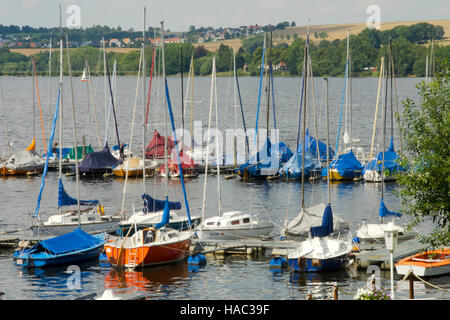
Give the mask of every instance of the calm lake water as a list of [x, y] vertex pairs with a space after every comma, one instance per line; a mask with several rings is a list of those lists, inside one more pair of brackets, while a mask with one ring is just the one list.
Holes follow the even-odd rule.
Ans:
[[[341, 288], [339, 299], [352, 299], [357, 290], [365, 285], [369, 274], [351, 269], [335, 273], [317, 274], [291, 274], [287, 272], [275, 273], [269, 269], [269, 254], [256, 257], [230, 256], [208, 256], [207, 266], [198, 269], [192, 268], [184, 262], [175, 265], [152, 268], [144, 271], [117, 271], [96, 261], [81, 265], [81, 288], [71, 289], [67, 282], [71, 274], [64, 268], [40, 269], [27, 270], [14, 266], [11, 251], [0, 254], [0, 291], [5, 292], [4, 299], [72, 299], [90, 293], [100, 294], [109, 287], [117, 294], [144, 290], [152, 299], [263, 299], [267, 300], [304, 299], [309, 291], [316, 298], [325, 298], [336, 281]], [[278, 230], [285, 220], [296, 216], [301, 205], [301, 184], [297, 182], [244, 183], [237, 179], [221, 180], [223, 206], [225, 210], [247, 210], [274, 221]], [[39, 106], [36, 94], [33, 118], [33, 86], [31, 78], [1, 77], [7, 112], [8, 135], [14, 150], [22, 150], [30, 143], [35, 131], [37, 139], [37, 150], [43, 150]], [[0, 178], [0, 200], [3, 205], [0, 217], [0, 232], [28, 227], [35, 208], [41, 180], [41, 176], [30, 178]], [[333, 212], [347, 219], [355, 230], [363, 219], [377, 220], [381, 189], [381, 185], [359, 182], [330, 184]], [[78, 142], [83, 135], [96, 151], [103, 144], [105, 132], [105, 98], [103, 77], [94, 81], [97, 126], [92, 113], [93, 103], [88, 101], [86, 86], [77, 78], [73, 78]], [[370, 147], [378, 82], [376, 78], [353, 79], [352, 137], [361, 141], [355, 145], [367, 153]], [[275, 78], [276, 121], [281, 139], [293, 149], [296, 143], [301, 82], [300, 78]], [[107, 178], [92, 180], [80, 180], [81, 199], [99, 199], [109, 213], [121, 209], [124, 181], [120, 179]], [[137, 79], [133, 77], [117, 77], [116, 108], [120, 140], [129, 143]], [[224, 132], [235, 127], [234, 91], [232, 78], [222, 77], [217, 79], [218, 89], [219, 127]], [[39, 77], [40, 98], [46, 137], [50, 136], [52, 115], [56, 100], [58, 78]], [[210, 77], [196, 77], [194, 84], [194, 121], [202, 121], [202, 129], [208, 128]], [[240, 86], [247, 126], [254, 129], [258, 99], [259, 78], [240, 78]], [[330, 135], [331, 146], [335, 146], [341, 105], [343, 78], [329, 78]], [[150, 141], [154, 128], [164, 133], [163, 114], [162, 84], [155, 79], [153, 83], [146, 144]], [[66, 76], [64, 84], [63, 146], [73, 146], [72, 107], [69, 80]], [[43, 218], [55, 211], [57, 204], [57, 172], [50, 172], [47, 178], [40, 211]], [[186, 181], [186, 190], [192, 213], [199, 212], [202, 204], [204, 176]], [[325, 141], [325, 110], [323, 104], [323, 78], [315, 78], [316, 113], [320, 139]], [[323, 182], [305, 183], [305, 202], [307, 206], [327, 200], [327, 183]], [[128, 212], [141, 207], [142, 179], [130, 179], [127, 186], [126, 205]], [[168, 79], [176, 126], [181, 128], [181, 101], [180, 78], [173, 77]], [[140, 86], [132, 150], [139, 155], [142, 149], [142, 134], [143, 112]], [[399, 101], [409, 98], [417, 99], [416, 84], [424, 79], [416, 78], [397, 79]], [[216, 176], [210, 175], [208, 179], [206, 216], [216, 214], [218, 205]], [[415, 281], [415, 298], [450, 299], [450, 294]], [[399, 188], [395, 183], [388, 183], [385, 192], [385, 202], [390, 210], [400, 210], [400, 200], [392, 193]], [[163, 180], [146, 179], [146, 191], [161, 198], [165, 193]], [[183, 200], [181, 185], [178, 181], [169, 181], [169, 196], [171, 200]], [[64, 187], [69, 194], [76, 197], [76, 180], [72, 177], [64, 177]], [[0, 155], [7, 155], [3, 111], [2, 113]], [[433, 284], [450, 289], [450, 276], [445, 276], [430, 280]], [[408, 295], [408, 283], [402, 282], [397, 292], [397, 297], [406, 299]], [[110, 145], [117, 143], [111, 114], [108, 139]], [[261, 104], [259, 127], [266, 128], [265, 105]], [[389, 272], [382, 272], [382, 285], [390, 288]], [[190, 128], [190, 101], [187, 101], [185, 127]], [[417, 232], [426, 233], [432, 229], [431, 223], [417, 227]], [[394, 144], [399, 148], [398, 126], [394, 124]], [[308, 110], [309, 128], [313, 128], [312, 105]], [[381, 145], [381, 125], [375, 143]], [[409, 219], [403, 216], [398, 223], [403, 224]], [[243, 127], [238, 112], [238, 129]], [[190, 93], [185, 93], [184, 99], [190, 99]], [[389, 120], [387, 126], [388, 135], [391, 131]], [[273, 127], [272, 112], [269, 127]], [[402, 278], [396, 275], [395, 279], [398, 283]], [[216, 122], [213, 114], [212, 128]]]

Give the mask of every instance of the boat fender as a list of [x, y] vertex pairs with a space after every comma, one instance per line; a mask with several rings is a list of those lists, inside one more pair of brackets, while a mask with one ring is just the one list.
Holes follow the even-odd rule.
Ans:
[[103, 216], [104, 214], [104, 207], [100, 205], [98, 206], [97, 207], [97, 211], [100, 216]]
[[206, 265], [207, 261], [205, 255], [201, 254], [194, 254], [190, 256], [189, 256], [188, 260], [188, 264], [195, 265]]
[[275, 257], [271, 259], [270, 263], [270, 267], [273, 268], [279, 268], [283, 267], [287, 265], [287, 259], [284, 257]]

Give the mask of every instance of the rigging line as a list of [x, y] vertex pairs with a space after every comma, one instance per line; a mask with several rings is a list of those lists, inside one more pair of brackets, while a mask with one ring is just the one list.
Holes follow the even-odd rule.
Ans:
[[335, 151], [337, 155], [338, 151], [340, 136], [341, 125], [342, 119], [343, 107], [345, 96], [346, 90], [346, 86], [348, 71], [348, 59], [346, 62], [345, 69], [344, 86], [342, 94], [340, 113], [339, 119], [338, 132], [336, 142], [336, 144]]
[[44, 147], [44, 150], [47, 150], [46, 143], [43, 118], [42, 112], [42, 108], [41, 105], [39, 88], [38, 83], [36, 68], [34, 57], [32, 59], [34, 74], [36, 85], [36, 89], [38, 101], [39, 108], [40, 114], [41, 127], [42, 131]]
[[[257, 113], [256, 117], [255, 134], [255, 142], [254, 140], [255, 149], [258, 150], [257, 139], [258, 123], [259, 117], [259, 113], [261, 98], [262, 83], [263, 79], [264, 71], [264, 62], [266, 46], [266, 40], [264, 37], [264, 44], [262, 54], [261, 70], [259, 88], [258, 98]], [[258, 158], [258, 154], [257, 152], [257, 156]], [[259, 161], [259, 159], [256, 160]]]
[[6, 105], [5, 103], [3, 85], [1, 79], [0, 80], [0, 94], [2, 98], [1, 100], [2, 102], [2, 110], [4, 114], [5, 123], [4, 125], [5, 129], [5, 133], [8, 147], [8, 152], [11, 153], [11, 147], [9, 139], [8, 130], [8, 123], [7, 118]]
[[[143, 60], [143, 51], [144, 49], [142, 47], [140, 54], [139, 66], [138, 71], [136, 89], [134, 105], [133, 110], [132, 120], [132, 124], [130, 136], [129, 149], [131, 155], [133, 138], [136, 113], [136, 108], [138, 99], [139, 91], [140, 78], [141, 72], [141, 67]], [[127, 182], [129, 173], [129, 167], [131, 159], [132, 158], [129, 158], [125, 161], [127, 162], [126, 166], [126, 170], [125, 179], [123, 190], [122, 205], [121, 215], [124, 216], [125, 199], [126, 193]], [[145, 165], [145, 158], [144, 160], [144, 167]]]

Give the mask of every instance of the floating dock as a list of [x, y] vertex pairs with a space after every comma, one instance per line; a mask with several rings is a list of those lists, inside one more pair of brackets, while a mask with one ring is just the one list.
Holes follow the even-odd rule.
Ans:
[[[390, 254], [386, 248], [370, 251], [365, 251], [355, 254], [356, 258], [356, 263], [358, 267], [364, 269], [372, 265], [377, 265], [382, 269], [386, 270], [390, 269]], [[405, 257], [410, 256], [423, 250], [426, 248], [426, 245], [420, 243], [416, 237], [415, 239], [408, 240], [398, 244], [393, 254], [393, 261], [396, 262]]]

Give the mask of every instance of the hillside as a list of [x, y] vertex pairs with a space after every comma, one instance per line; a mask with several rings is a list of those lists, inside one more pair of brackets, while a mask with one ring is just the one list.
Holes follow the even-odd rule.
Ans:
[[[331, 41], [337, 39], [344, 39], [347, 33], [347, 29], [349, 29], [351, 35], [356, 35], [366, 28], [366, 23], [350, 23], [346, 24], [313, 25], [310, 28], [311, 41], [320, 41], [324, 39]], [[288, 27], [282, 30], [275, 30], [273, 33], [273, 39], [274, 45], [284, 42], [290, 45], [294, 40], [294, 34], [302, 38], [306, 38], [307, 28], [306, 26], [296, 26], [294, 27]], [[447, 39], [439, 41], [439, 44], [450, 44], [450, 20], [429, 20], [425, 21], [417, 21], [395, 22], [385, 22], [381, 24], [381, 30], [383, 31], [388, 30], [401, 25], [408, 26], [423, 22], [427, 22], [434, 25], [441, 25], [444, 29]], [[203, 45], [208, 51], [216, 51], [219, 47], [221, 43], [237, 49], [242, 45], [240, 39], [231, 39], [222, 41], [202, 43], [203, 44], [194, 44], [194, 46], [198, 46]], [[322, 39], [314, 37], [315, 32], [326, 32], [328, 36]]]

